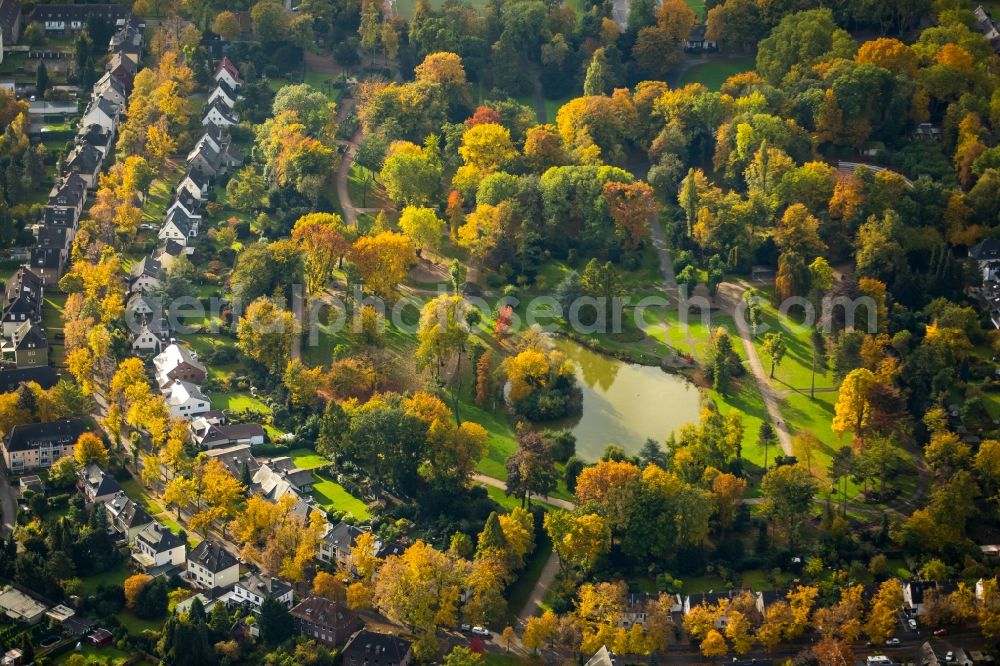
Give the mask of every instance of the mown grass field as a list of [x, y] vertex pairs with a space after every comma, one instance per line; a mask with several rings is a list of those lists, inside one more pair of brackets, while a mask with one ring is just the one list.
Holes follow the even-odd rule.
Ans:
[[313, 487], [311, 494], [321, 506], [328, 510], [334, 510], [349, 513], [359, 520], [367, 520], [370, 516], [367, 506], [362, 500], [351, 495], [344, 487], [322, 474], [316, 474], [317, 482]]
[[[755, 65], [754, 59], [749, 57], [741, 58], [726, 58], [694, 65], [685, 72], [681, 78], [681, 84], [686, 85], [692, 83], [701, 83], [711, 90], [718, 90], [727, 78], [736, 74], [754, 69]], [[692, 4], [691, 0], [688, 4]]]

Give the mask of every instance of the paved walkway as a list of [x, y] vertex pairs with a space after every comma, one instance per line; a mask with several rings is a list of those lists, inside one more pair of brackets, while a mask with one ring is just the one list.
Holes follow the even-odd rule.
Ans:
[[[363, 136], [363, 131], [360, 127], [349, 141], [338, 141], [338, 144], [346, 147], [341, 160], [336, 176], [336, 186], [338, 199], [346, 222], [352, 226], [357, 226], [358, 209], [354, 206], [350, 196], [348, 182], [351, 166]], [[338, 110], [338, 119], [342, 119], [347, 116], [355, 103], [354, 98], [347, 98]]]
[[2, 514], [2, 525], [0, 525], [0, 537], [5, 538], [11, 534], [16, 522], [17, 505], [15, 491], [9, 482], [7, 475], [1, 467], [0, 469], [0, 514]]
[[[551, 506], [569, 511], [573, 511], [576, 507], [574, 503], [566, 500], [550, 497], [545, 497], [537, 495], [531, 495], [529, 499], [547, 504]], [[488, 486], [504, 490], [506, 490], [506, 483], [499, 479], [479, 474], [472, 474], [473, 481]]]
[[720, 298], [726, 305], [726, 309], [731, 313], [744, 348], [748, 361], [749, 370], [753, 375], [772, 424], [785, 455], [793, 455], [792, 438], [780, 411], [779, 400], [769, 381], [769, 376], [762, 364], [753, 343], [749, 326], [739, 308], [743, 294], [749, 286], [741, 283], [723, 283], [719, 289]]

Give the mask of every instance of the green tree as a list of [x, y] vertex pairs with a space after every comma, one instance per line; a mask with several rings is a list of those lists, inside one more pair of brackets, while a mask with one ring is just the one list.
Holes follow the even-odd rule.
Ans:
[[793, 547], [802, 522], [809, 513], [817, 488], [815, 479], [801, 464], [779, 466], [766, 473], [761, 484], [761, 489], [764, 500], [758, 509], [762, 514], [783, 525], [787, 533], [789, 549]]
[[259, 628], [261, 640], [266, 644], [272, 646], [282, 643], [291, 637], [294, 632], [294, 619], [290, 614], [285, 604], [270, 596], [266, 596], [261, 605], [259, 616]]
[[775, 369], [781, 362], [787, 351], [787, 346], [782, 332], [769, 333], [764, 336], [761, 348], [762, 352], [770, 359], [770, 378], [774, 378]]
[[40, 62], [36, 71], [36, 94], [38, 99], [42, 99], [49, 87], [49, 80], [47, 68], [44, 62]]
[[584, 94], [590, 96], [606, 94], [610, 85], [610, 68], [606, 57], [604, 48], [598, 48], [594, 52], [586, 73], [584, 84]]

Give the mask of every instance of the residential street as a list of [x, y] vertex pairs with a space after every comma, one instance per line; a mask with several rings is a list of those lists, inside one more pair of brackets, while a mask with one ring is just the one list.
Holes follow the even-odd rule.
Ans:
[[3, 524], [0, 528], [0, 536], [7, 538], [13, 530], [15, 523], [17, 510], [16, 491], [11, 485], [5, 472], [0, 464], [0, 511], [2, 511]]

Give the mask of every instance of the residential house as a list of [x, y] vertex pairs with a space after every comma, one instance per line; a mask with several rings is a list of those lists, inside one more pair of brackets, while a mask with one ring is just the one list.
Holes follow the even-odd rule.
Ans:
[[50, 226], [34, 225], [34, 234], [38, 245], [44, 248], [55, 248], [67, 252], [70, 250], [74, 236], [72, 228], [64, 226]]
[[15, 621], [31, 625], [36, 624], [42, 620], [48, 607], [28, 594], [8, 585], [0, 591], [0, 612]]
[[153, 518], [147, 513], [143, 507], [133, 500], [126, 496], [124, 492], [120, 492], [105, 503], [105, 510], [109, 526], [116, 532], [122, 535], [127, 543], [134, 542], [138, 534], [154, 523]]
[[216, 86], [209, 95], [207, 102], [212, 103], [218, 100], [225, 104], [229, 109], [233, 109], [238, 99], [236, 89], [228, 84], [224, 78], [216, 82]]
[[946, 595], [956, 588], [955, 582], [945, 582], [917, 580], [908, 580], [903, 585], [904, 609], [918, 617], [927, 614], [926, 599], [927, 593], [931, 591]]
[[190, 418], [210, 410], [210, 400], [205, 396], [197, 385], [176, 379], [170, 386], [165, 395], [167, 408], [171, 416]]
[[239, 561], [219, 543], [210, 539], [206, 539], [193, 549], [187, 558], [186, 567], [186, 579], [199, 587], [211, 590], [217, 588], [228, 588], [239, 581]]
[[202, 138], [189, 153], [187, 157], [187, 164], [190, 169], [195, 169], [210, 176], [216, 176], [223, 172], [220, 149], [216, 147], [209, 141], [204, 138]]
[[65, 271], [68, 255], [66, 250], [54, 247], [36, 247], [32, 248], [28, 266], [42, 279], [44, 286], [56, 286]]
[[610, 652], [606, 646], [602, 646], [586, 663], [585, 666], [616, 666], [618, 663], [617, 658], [614, 653]]
[[208, 175], [197, 169], [192, 168], [187, 171], [184, 177], [177, 186], [177, 191], [186, 190], [197, 200], [201, 201], [204, 195], [208, 194], [210, 184]]
[[189, 257], [193, 254], [195, 248], [186, 246], [184, 243], [171, 239], [166, 239], [164, 244], [152, 253], [153, 258], [159, 261], [162, 268], [168, 271], [170, 270], [175, 260], [182, 256]]
[[95, 84], [93, 88], [93, 97], [102, 97], [122, 108], [126, 107], [128, 102], [128, 92], [120, 80], [112, 76], [110, 72], [106, 72]]
[[258, 424], [213, 425], [198, 417], [191, 422], [191, 429], [193, 440], [200, 448], [209, 449], [244, 444], [252, 446], [265, 444], [266, 438], [266, 431]]
[[976, 22], [975, 29], [982, 34], [990, 43], [994, 50], [1000, 52], [1000, 27], [993, 18], [990, 12], [981, 5], [978, 5], [973, 13]]
[[[722, 599], [731, 600], [742, 592], [739, 590], [727, 590], [729, 591], [717, 592], [711, 591], [704, 593], [691, 594], [684, 598], [681, 611], [685, 615], [690, 614], [691, 609], [700, 605], [717, 606]], [[725, 627], [727, 622], [727, 617], [723, 615], [716, 619], [715, 623], [717, 628], [721, 629]]]
[[20, 0], [0, 0], [0, 46], [12, 46], [17, 44], [21, 32], [22, 16], [22, 9]]
[[229, 140], [224, 134], [221, 128], [215, 125], [207, 125], [204, 129], [203, 133], [196, 144], [195, 149], [202, 143], [206, 143], [212, 147], [216, 152], [222, 152], [225, 145]]
[[[652, 593], [627, 593], [625, 601], [625, 608], [621, 624], [627, 628], [635, 624], [645, 626], [646, 621], [649, 614], [651, 605], [658, 603], [661, 595]], [[682, 613], [683, 605], [680, 595], [665, 595], [671, 603], [670, 613]]]
[[[255, 486], [265, 498], [275, 502], [290, 492], [296, 495], [304, 495], [309, 493], [316, 481], [311, 471], [296, 468], [290, 458], [276, 459], [263, 463], [254, 476], [253, 481]], [[289, 464], [280, 464], [284, 460]]]
[[152, 292], [159, 288], [162, 269], [159, 262], [150, 256], [145, 256], [133, 266], [130, 272], [130, 291], [147, 294]]
[[290, 585], [278, 579], [256, 572], [251, 572], [245, 577], [236, 583], [231, 593], [227, 597], [230, 604], [241, 605], [254, 611], [258, 611], [265, 598], [271, 597], [284, 604], [287, 608], [291, 609], [293, 605], [293, 589]]
[[88, 504], [103, 504], [112, 499], [123, 489], [113, 476], [105, 471], [97, 464], [92, 462], [82, 467], [78, 473], [79, 485]]
[[49, 345], [44, 330], [40, 325], [34, 322], [24, 322], [14, 331], [9, 342], [4, 343], [2, 348], [4, 353], [13, 355], [16, 367], [21, 368], [28, 368], [48, 365]]
[[24, 498], [26, 493], [45, 493], [45, 484], [37, 474], [22, 475], [18, 480], [19, 497]]
[[354, 633], [362, 628], [363, 624], [358, 614], [348, 608], [345, 603], [340, 603], [321, 597], [311, 596], [300, 602], [289, 612], [295, 619], [296, 626], [299, 632], [331, 648], [341, 644]]
[[22, 383], [36, 382], [44, 391], [50, 388], [59, 381], [59, 376], [55, 369], [50, 366], [39, 366], [27, 368], [6, 368], [0, 369], [0, 393], [8, 393], [17, 390]]
[[133, 548], [132, 558], [143, 567], [147, 573], [160, 573], [171, 568], [184, 565], [186, 558], [186, 542], [168, 528], [157, 522], [153, 522], [137, 534]]
[[133, 88], [135, 76], [138, 70], [138, 64], [137, 60], [126, 53], [120, 52], [116, 52], [111, 57], [107, 66], [107, 70], [113, 78], [117, 79], [128, 92], [130, 95]]
[[197, 358], [196, 353], [184, 346], [175, 343], [168, 346], [153, 359], [153, 363], [158, 387], [162, 390], [169, 389], [176, 381], [182, 381], [194, 384], [200, 384], [205, 381], [207, 374], [207, 369]]
[[121, 107], [105, 97], [96, 97], [91, 100], [84, 112], [81, 124], [86, 127], [95, 124], [107, 130], [113, 134], [117, 128], [121, 111]]
[[165, 212], [165, 216], [169, 216], [176, 208], [181, 208], [186, 215], [190, 218], [201, 220], [201, 215], [198, 213], [201, 203], [200, 199], [197, 199], [186, 190], [175, 191], [175, 196], [170, 205]]
[[686, 40], [685, 45], [686, 49], [693, 51], [713, 51], [718, 48], [716, 42], [706, 38], [707, 27], [706, 24], [698, 24], [692, 28]]
[[969, 251], [970, 257], [976, 261], [978, 269], [984, 282], [991, 281], [1000, 281], [1000, 239], [994, 238], [987, 238], [974, 245]]
[[365, 630], [361, 630], [351, 638], [350, 642], [343, 649], [341, 662], [343, 666], [407, 666], [413, 662], [412, 646], [410, 642], [398, 636]]
[[124, 5], [116, 4], [40, 4], [35, 7], [30, 16], [30, 21], [42, 24], [47, 34], [63, 35], [74, 34], [79, 32], [86, 28], [87, 22], [91, 15], [100, 16], [113, 25], [120, 19], [126, 18], [129, 14], [129, 10]]
[[100, 150], [88, 144], [84, 143], [76, 146], [66, 157], [65, 170], [80, 175], [89, 190], [97, 187], [99, 174], [101, 170], [103, 159], [103, 155]]
[[154, 314], [160, 316], [162, 312], [159, 300], [146, 294], [139, 292], [135, 292], [130, 297], [126, 305], [126, 312], [132, 315], [134, 320], [138, 321], [142, 321]]
[[320, 541], [317, 558], [326, 563], [334, 563], [343, 567], [351, 567], [351, 552], [355, 545], [358, 537], [365, 531], [355, 526], [341, 521], [337, 524], [328, 526]]
[[122, 48], [136, 47], [141, 49], [143, 44], [145, 23], [133, 16], [129, 16], [120, 22], [118, 28], [109, 41], [108, 53], [113, 53]]
[[178, 206], [168, 213], [158, 233], [159, 240], [166, 241], [172, 241], [186, 246], [189, 241], [197, 237], [199, 228], [200, 216], [195, 217], [188, 215], [182, 207]]
[[133, 354], [140, 356], [146, 356], [159, 353], [163, 346], [169, 342], [169, 332], [163, 317], [151, 317], [135, 324], [135, 328], [131, 330], [131, 345]]
[[231, 109], [218, 99], [203, 108], [203, 116], [202, 125], [214, 124], [222, 128], [233, 126], [239, 122], [239, 116]]
[[75, 219], [78, 221], [87, 197], [87, 186], [77, 173], [68, 173], [60, 177], [54, 184], [49, 194], [48, 205], [56, 207], [75, 209]]
[[233, 89], [240, 87], [242, 83], [238, 70], [228, 57], [224, 57], [220, 62], [214, 76], [215, 82], [223, 81]]
[[22, 267], [15, 272], [7, 281], [5, 285], [2, 312], [0, 316], [2, 323], [2, 332], [4, 337], [9, 337], [25, 323], [40, 323], [42, 314], [44, 288], [41, 279], [30, 269]]
[[[251, 478], [261, 465], [252, 454], [250, 444], [241, 444], [230, 447], [213, 449], [206, 451], [207, 456], [221, 461], [230, 473], [237, 478], [244, 478], [244, 469]], [[208, 418], [211, 412], [205, 412], [200, 416]]]
[[104, 155], [106, 156], [112, 146], [113, 136], [106, 128], [96, 124], [86, 126], [82, 126], [76, 135], [75, 142], [78, 144], [86, 144], [91, 145], [99, 150]]
[[74, 418], [47, 422], [26, 424], [14, 426], [2, 441], [2, 448], [4, 464], [8, 470], [15, 473], [42, 468], [48, 468], [57, 460], [65, 455], [72, 455], [75, 443], [81, 434], [87, 430], [84, 420]]
[[62, 227], [70, 229], [75, 233], [78, 227], [79, 215], [79, 211], [74, 207], [68, 207], [57, 205], [48, 205], [44, 210], [43, 218], [40, 224], [45, 227]]

